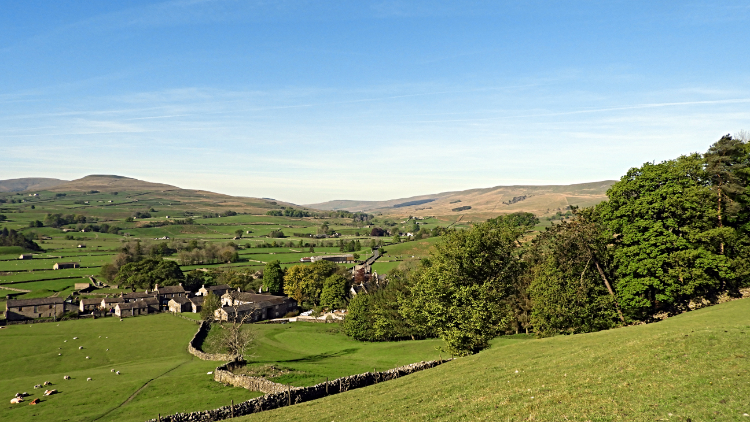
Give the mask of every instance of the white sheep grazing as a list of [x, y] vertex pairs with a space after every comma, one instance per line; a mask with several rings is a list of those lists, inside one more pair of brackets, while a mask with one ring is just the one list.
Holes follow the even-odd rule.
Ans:
[[88, 356], [86, 356], [86, 359], [90, 359], [90, 357]]
[[37, 384], [37, 385], [34, 386], [34, 389], [41, 388], [42, 386]]
[[59, 353], [58, 356], [61, 356], [61, 353]]
[[10, 403], [15, 404], [16, 404], [20, 403], [24, 401], [23, 398], [19, 397], [16, 397], [12, 399], [11, 398]]
[[111, 373], [112, 371], [114, 374], [115, 370], [116, 369], [111, 369]]
[[64, 380], [69, 380], [70, 378], [70, 376], [66, 375], [64, 376]]
[[84, 348], [81, 346], [79, 346], [79, 350], [82, 350]]
[[45, 381], [43, 384], [45, 386], [53, 384], [49, 381]]
[[89, 377], [88, 376], [87, 381], [91, 381], [92, 379], [93, 378]]
[[72, 338], [75, 340], [79, 338], [77, 337]]
[[67, 340], [64, 340], [64, 342], [67, 342]]
[[120, 375], [120, 371], [116, 371], [116, 374], [119, 375]]

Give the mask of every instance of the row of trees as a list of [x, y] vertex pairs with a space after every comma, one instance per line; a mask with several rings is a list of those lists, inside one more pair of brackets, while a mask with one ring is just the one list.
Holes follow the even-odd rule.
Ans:
[[595, 331], [681, 312], [708, 301], [715, 302], [723, 295], [738, 295], [738, 289], [749, 285], [750, 263], [750, 144], [727, 135], [714, 144], [705, 154], [693, 154], [660, 163], [648, 163], [632, 169], [608, 190], [608, 200], [592, 208], [571, 210], [572, 217], [551, 227], [530, 242], [522, 243], [524, 233], [538, 220], [532, 216], [521, 214], [500, 217], [461, 231], [453, 230], [446, 233], [430, 258], [411, 268], [402, 268], [390, 274], [388, 286], [367, 297], [355, 297], [351, 302], [344, 330], [355, 338], [366, 340], [439, 336], [445, 340], [451, 352], [459, 356], [480, 351], [498, 334], [532, 330], [540, 335], [566, 334]]

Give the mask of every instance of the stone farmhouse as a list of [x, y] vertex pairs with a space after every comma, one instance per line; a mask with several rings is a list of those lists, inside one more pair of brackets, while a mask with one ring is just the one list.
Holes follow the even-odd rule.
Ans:
[[168, 304], [170, 299], [177, 298], [188, 298], [189, 292], [185, 291], [181, 283], [176, 286], [167, 286], [159, 287], [159, 284], [155, 285], [154, 292], [159, 300], [160, 303], [163, 310], [168, 309]]
[[201, 311], [205, 298], [204, 296], [197, 296], [190, 299], [192, 311], [193, 313], [197, 313]]
[[21, 254], [18, 259], [21, 260], [26, 260], [33, 259], [33, 255], [29, 254]]
[[23, 299], [14, 300], [9, 298], [6, 304], [5, 319], [9, 321], [15, 321], [38, 318], [52, 318], [62, 314], [70, 309], [67, 309], [63, 298], [55, 297], [51, 298]]
[[139, 301], [118, 303], [114, 309], [114, 314], [120, 318], [136, 316], [143, 315], [147, 315], [149, 312], [149, 305], [144, 301], [143, 300]]
[[80, 300], [79, 305], [79, 312], [83, 313], [88, 312], [92, 312], [98, 309], [102, 306], [102, 300], [97, 298], [91, 299], [84, 299]]
[[287, 297], [236, 291], [229, 291], [221, 297], [222, 308], [216, 310], [213, 318], [224, 321], [251, 315], [252, 321], [279, 318], [297, 309], [297, 304], [295, 300]]
[[171, 299], [170, 299], [168, 303], [168, 307], [169, 311], [174, 313], [191, 312], [192, 310], [192, 303], [189, 298], [183, 297], [176, 297]]

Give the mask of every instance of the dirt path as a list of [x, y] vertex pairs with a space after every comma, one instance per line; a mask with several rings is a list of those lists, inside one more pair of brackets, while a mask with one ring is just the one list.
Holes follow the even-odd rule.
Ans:
[[119, 405], [114, 407], [98, 417], [92, 420], [92, 422], [97, 421], [105, 417], [116, 410], [126, 405], [130, 402], [143, 390], [153, 381], [158, 379], [177, 369], [192, 359], [188, 360], [184, 361], [174, 367], [170, 369], [158, 376], [147, 381], [122, 403]]

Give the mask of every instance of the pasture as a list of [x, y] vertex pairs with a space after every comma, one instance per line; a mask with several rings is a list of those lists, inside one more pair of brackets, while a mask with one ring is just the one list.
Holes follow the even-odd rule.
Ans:
[[[273, 379], [276, 382], [298, 386], [307, 386], [344, 376], [376, 370], [380, 371], [416, 362], [437, 359], [439, 355], [438, 348], [443, 345], [442, 340], [435, 339], [411, 341], [370, 343], [353, 340], [342, 332], [340, 324], [330, 324], [298, 322], [285, 324], [255, 324], [244, 326], [253, 332], [255, 340], [248, 360], [248, 369], [260, 371], [271, 365], [291, 372]], [[206, 343], [207, 344], [220, 328], [214, 327]]]
[[[3, 399], [0, 409], [0, 421], [27, 421], [33, 419], [49, 421], [94, 421], [98, 420], [141, 421], [167, 413], [201, 410], [249, 399], [260, 394], [238, 388], [226, 387], [215, 382], [207, 372], [213, 371], [218, 364], [199, 360], [187, 352], [187, 343], [197, 330], [197, 324], [167, 314], [160, 314], [126, 319], [121, 322], [116, 318], [91, 319], [53, 323], [8, 326], [0, 331], [0, 374], [0, 395]], [[43, 390], [32, 387], [50, 380], [59, 393], [48, 397], [42, 397]], [[8, 402], [16, 392], [27, 392], [31, 394], [24, 403], [13, 405]], [[28, 405], [31, 399], [41, 397], [42, 402], [34, 407]], [[111, 369], [120, 370], [120, 375], [112, 374]], [[63, 380], [63, 375], [69, 375], [71, 380]]]
[[431, 420], [455, 421], [472, 420], [503, 421], [532, 420], [555, 421], [724, 421], [749, 419], [750, 373], [750, 299], [743, 299], [687, 313], [654, 324], [633, 326], [595, 333], [511, 342], [502, 337], [494, 340], [490, 349], [407, 377], [311, 402], [240, 418], [241, 422], [272, 421], [330, 421]]

